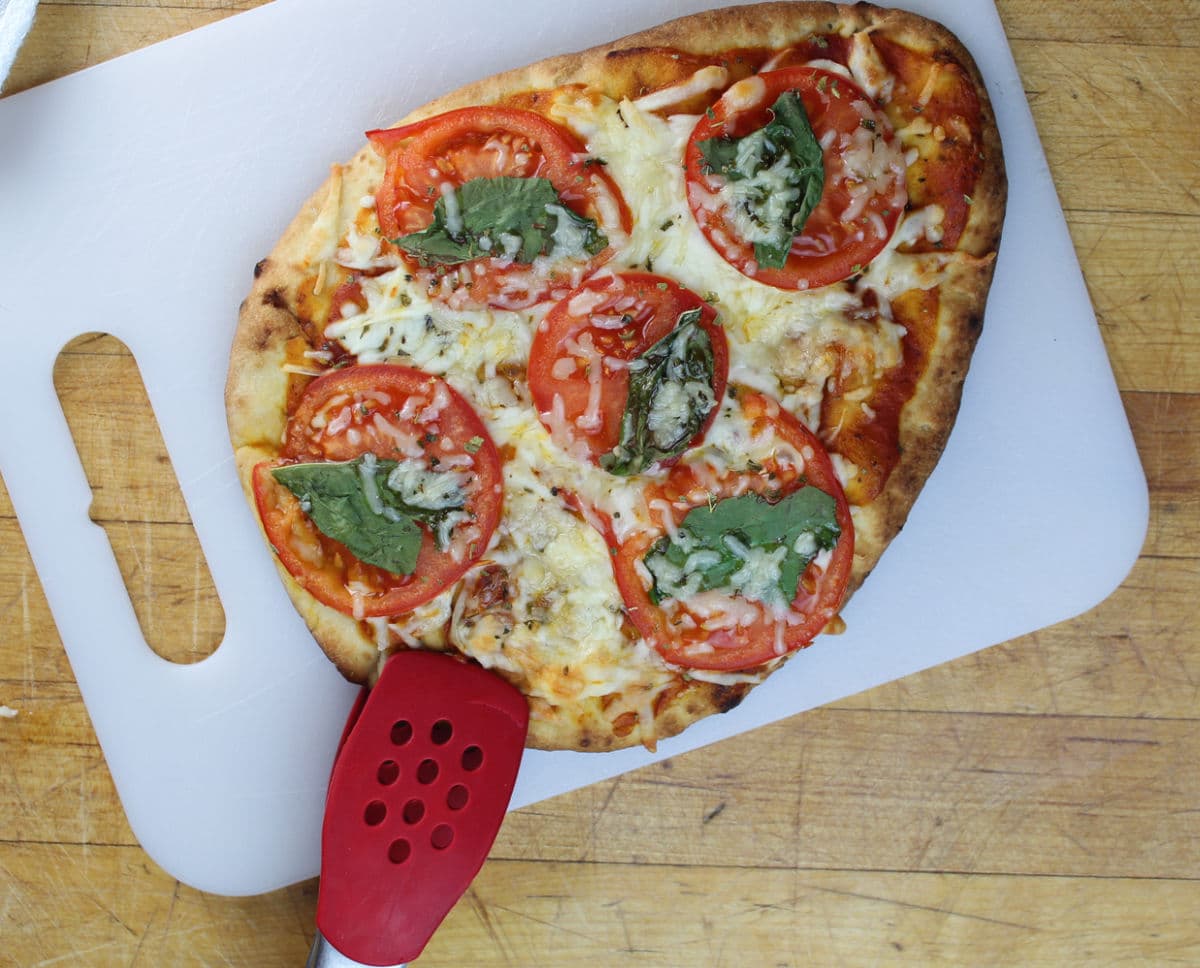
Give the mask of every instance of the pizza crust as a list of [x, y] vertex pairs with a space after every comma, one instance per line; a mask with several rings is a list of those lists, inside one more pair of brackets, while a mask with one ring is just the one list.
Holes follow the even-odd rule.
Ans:
[[[711, 11], [680, 19], [584, 52], [559, 56], [465, 86], [408, 114], [403, 124], [459, 107], [507, 101], [535, 107], [541, 94], [574, 83], [599, 88], [612, 97], [637, 97], [691, 75], [699, 58], [740, 48], [785, 48], [813, 33], [879, 32], [907, 46], [957, 62], [969, 75], [982, 105], [985, 166], [973, 195], [969, 220], [957, 248], [977, 258], [953, 267], [941, 288], [938, 334], [925, 375], [901, 414], [902, 455], [881, 494], [867, 506], [855, 508], [855, 559], [848, 594], [861, 585], [903, 523], [946, 443], [958, 409], [962, 385], [979, 332], [1003, 217], [1006, 187], [999, 137], [983, 83], [969, 54], [947, 29], [915, 15], [865, 4], [767, 3]], [[348, 200], [373, 191], [383, 164], [369, 145], [344, 165], [335, 165], [329, 179], [313, 194], [270, 255], [256, 266], [253, 286], [241, 309], [232, 347], [226, 397], [230, 435], [242, 484], [253, 507], [252, 468], [279, 453], [289, 398], [302, 388], [306, 377], [283, 369], [289, 361], [297, 370], [296, 346], [318, 346], [321, 339], [305, 315], [330, 294], [313, 285], [310, 266], [317, 248], [334, 243], [322, 230]], [[653, 704], [653, 725], [644, 722], [647, 698], [640, 699], [641, 715], [613, 715], [613, 697], [591, 697], [556, 705], [531, 697], [530, 745], [547, 749], [608, 750], [675, 735], [700, 718], [735, 707], [756, 682], [774, 669], [760, 669], [746, 676], [677, 679]], [[365, 624], [319, 603], [280, 565], [284, 587], [322, 648], [348, 680], [373, 683], [383, 658]], [[422, 643], [437, 650], [450, 648], [444, 640]], [[693, 60], [664, 53], [665, 49], [695, 55]]]

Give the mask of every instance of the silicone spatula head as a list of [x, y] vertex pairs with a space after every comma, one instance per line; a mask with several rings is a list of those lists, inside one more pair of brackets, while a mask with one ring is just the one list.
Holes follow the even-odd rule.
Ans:
[[393, 965], [415, 959], [479, 870], [490, 849], [510, 801], [526, 738], [528, 710], [525, 698], [509, 684], [482, 669], [441, 653], [404, 652], [391, 656], [344, 739], [331, 776], [323, 829], [321, 879], [316, 918], [320, 932], [340, 953], [365, 965]]

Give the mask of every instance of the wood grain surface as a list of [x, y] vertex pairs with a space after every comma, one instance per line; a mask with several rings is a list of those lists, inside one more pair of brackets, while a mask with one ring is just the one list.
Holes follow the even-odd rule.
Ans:
[[[1200, 964], [1200, 324], [1200, 143], [1193, 99], [1200, 82], [1200, 1], [997, 0], [1052, 170], [1151, 488], [1151, 524], [1142, 555], [1116, 594], [1084, 616], [777, 724], [511, 814], [484, 870], [418, 961], [419, 966], [668, 966]], [[229, 900], [179, 885], [148, 860], [129, 830], [7, 498], [0, 488], [0, 703], [18, 714], [0, 719], [0, 966], [303, 965], [313, 930], [316, 880], [258, 897]], [[64, 351], [55, 375], [95, 493], [92, 515], [109, 533], [148, 640], [162, 655], [189, 662], [212, 651], [224, 620], [178, 495], [145, 483], [167, 459], [152, 429], [112, 417], [140, 406], [136, 365], [113, 339], [88, 336]], [[4, 91], [13, 93], [257, 5], [256, 0], [45, 0]]]

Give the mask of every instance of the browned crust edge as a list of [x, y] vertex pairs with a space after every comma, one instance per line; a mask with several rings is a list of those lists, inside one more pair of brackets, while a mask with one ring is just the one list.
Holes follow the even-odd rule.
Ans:
[[[985, 86], [971, 55], [949, 30], [916, 14], [866, 4], [778, 2], [717, 9], [681, 18], [584, 51], [554, 57], [469, 84], [411, 112], [397, 123], [406, 123], [462, 106], [494, 102], [522, 93], [576, 83], [604, 86], [609, 76], [606, 66], [613, 51], [635, 58], [639, 47], [670, 47], [701, 56], [741, 47], [786, 47], [815, 32], [877, 30], [920, 50], [947, 52], [968, 71], [981, 102], [987, 163], [973, 197], [972, 213], [959, 248], [983, 257], [978, 264], [959, 269], [942, 288], [937, 339], [925, 377], [902, 413], [902, 457], [881, 495], [857, 516], [855, 561], [850, 592], [860, 586], [904, 523], [920, 491], [944, 450], [958, 410], [963, 383], [979, 333], [1004, 214], [1006, 181], [999, 137]], [[255, 282], [241, 309], [232, 347], [226, 395], [229, 429], [242, 485], [253, 507], [251, 475], [254, 464], [277, 453], [284, 429], [287, 380], [281, 369], [287, 341], [302, 333], [290, 309], [301, 280], [290, 265], [319, 216], [331, 186], [328, 181], [311, 196], [268, 257], [255, 267]], [[381, 656], [358, 622], [314, 600], [276, 561], [287, 592], [323, 650], [347, 679], [367, 683], [376, 677]], [[529, 746], [546, 749], [609, 750], [640, 743], [639, 729], [618, 737], [596, 699], [531, 718]], [[656, 713], [655, 730], [659, 738], [674, 736], [702, 717], [734, 708], [752, 687], [748, 682], [730, 686], [695, 680]], [[374, 164], [372, 150], [365, 146], [345, 168]]]

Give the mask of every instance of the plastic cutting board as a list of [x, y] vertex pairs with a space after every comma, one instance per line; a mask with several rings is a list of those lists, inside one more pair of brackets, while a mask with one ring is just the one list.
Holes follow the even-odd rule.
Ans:
[[[334, 748], [354, 693], [320, 654], [287, 600], [237, 484], [225, 428], [222, 395], [228, 345], [252, 270], [333, 162], [349, 158], [369, 130], [464, 82], [556, 53], [592, 45], [713, 4], [686, 0], [618, 0], [566, 8], [557, 0], [458, 0], [453, 18], [436, 6], [372, 0], [282, 0], [0, 102], [0, 329], [20, 357], [0, 385], [0, 467], [133, 830], [149, 854], [171, 874], [200, 889], [229, 894], [259, 893], [315, 874], [323, 797]], [[1076, 615], [1105, 598], [1123, 579], [1141, 547], [1148, 518], [1145, 481], [1011, 54], [992, 3], [919, 0], [910, 6], [946, 22], [973, 51], [990, 86], [1006, 148], [1012, 199], [986, 323], [951, 443], [901, 535], [846, 612], [849, 631], [801, 653], [732, 714], [705, 720], [652, 755], [642, 749], [602, 755], [529, 753], [512, 802], [517, 807], [719, 739]], [[51, 370], [60, 348], [78, 333], [111, 331], [135, 354], [224, 609], [228, 631], [217, 653], [197, 666], [173, 666], [146, 648], [105, 535], [87, 519], [90, 494], [52, 385]], [[938, 589], [938, 622], [905, 622], [912, 596]]]

